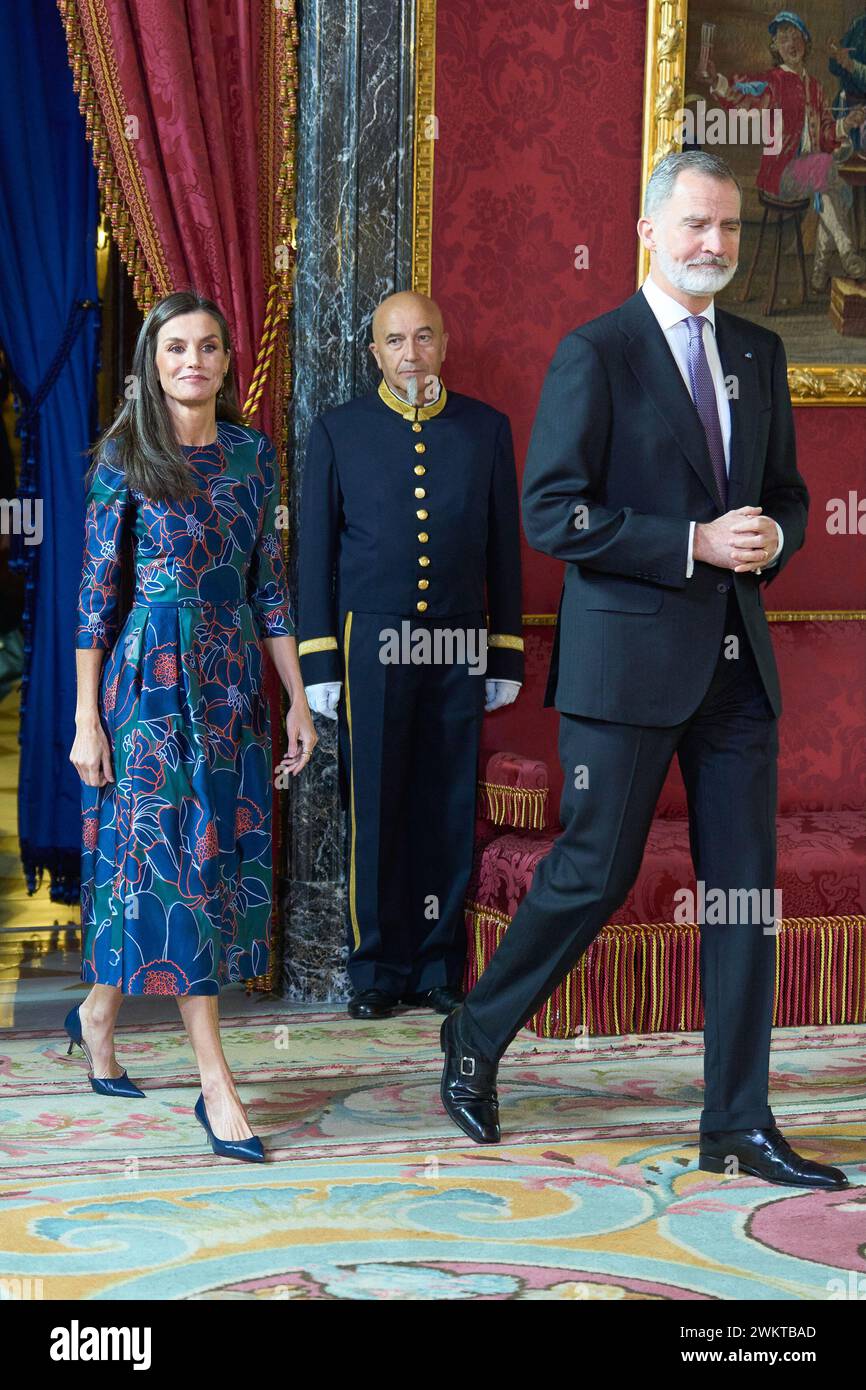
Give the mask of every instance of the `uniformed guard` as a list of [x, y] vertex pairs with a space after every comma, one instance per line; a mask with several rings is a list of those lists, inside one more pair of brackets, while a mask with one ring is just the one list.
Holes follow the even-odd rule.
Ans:
[[354, 992], [348, 1011], [355, 1018], [386, 1018], [398, 1003], [424, 1004], [445, 1014], [459, 1003], [465, 944], [463, 903], [472, 864], [478, 745], [483, 714], [515, 699], [523, 676], [518, 494], [508, 417], [476, 399], [446, 390], [439, 374], [447, 343], [439, 308], [426, 296], [404, 292], [387, 298], [374, 313], [371, 350], [383, 374], [379, 390], [326, 412], [311, 425], [300, 514], [298, 651], [311, 709], [339, 720], [340, 785], [348, 811], [349, 853], [348, 893], [349, 973]]

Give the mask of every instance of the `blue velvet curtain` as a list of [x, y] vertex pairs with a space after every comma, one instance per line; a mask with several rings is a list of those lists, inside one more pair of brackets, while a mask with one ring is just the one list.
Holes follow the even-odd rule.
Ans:
[[25, 572], [24, 667], [20, 737], [19, 830], [23, 866], [31, 892], [49, 871], [52, 900], [71, 903], [79, 900], [81, 783], [68, 757], [74, 737], [75, 679], [74, 632], [83, 543], [85, 450], [95, 437], [99, 323], [95, 252], [98, 205], [96, 177], [68, 61], [63, 26], [54, 0], [18, 0], [3, 9], [4, 42], [0, 47], [0, 337], [9, 361], [19, 413], [17, 430], [23, 447], [19, 498], [35, 504], [30, 521], [38, 521], [41, 500], [41, 541], [28, 545], [20, 534], [13, 537], [13, 562]]

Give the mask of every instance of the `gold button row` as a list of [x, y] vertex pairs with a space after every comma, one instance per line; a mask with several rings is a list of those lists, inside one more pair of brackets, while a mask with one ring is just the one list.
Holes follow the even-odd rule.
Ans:
[[[424, 507], [416, 510], [416, 518], [422, 522], [427, 520], [429, 513]], [[420, 614], [428, 610], [428, 604], [425, 599], [419, 599], [416, 604], [416, 609]], [[423, 577], [417, 581], [417, 588], [423, 591], [429, 588], [429, 580]], [[415, 498], [420, 500], [426, 498], [426, 490], [421, 487], [416, 487], [414, 491]], [[423, 544], [428, 542], [429, 536], [427, 532], [423, 530], [418, 532], [418, 541]], [[426, 468], [420, 463], [415, 465], [414, 471], [417, 476], [423, 476], [426, 472]], [[418, 563], [423, 567], [429, 566], [430, 562], [429, 557], [425, 555], [420, 555]], [[415, 446], [416, 452], [423, 454], [426, 450], [426, 446], [419, 441]], [[413, 424], [413, 430], [419, 432], [421, 428], [420, 424]]]

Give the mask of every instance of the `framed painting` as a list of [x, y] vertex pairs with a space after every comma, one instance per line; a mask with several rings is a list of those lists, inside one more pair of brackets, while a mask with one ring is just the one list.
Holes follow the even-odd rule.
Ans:
[[[798, 9], [781, 9], [763, 0], [649, 0], [645, 83], [641, 199], [648, 177], [661, 157], [680, 148], [702, 148], [727, 160], [743, 190], [743, 224], [737, 275], [717, 299], [724, 308], [778, 332], [786, 346], [792, 400], [805, 405], [866, 404], [866, 5], [855, 0], [804, 0]], [[648, 253], [641, 247], [637, 272], [641, 282], [649, 268]]]

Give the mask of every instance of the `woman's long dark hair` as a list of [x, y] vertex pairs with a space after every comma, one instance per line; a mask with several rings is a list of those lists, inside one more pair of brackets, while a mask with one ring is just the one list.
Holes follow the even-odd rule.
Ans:
[[[160, 329], [175, 316], [201, 311], [211, 316], [218, 323], [224, 352], [231, 353], [230, 335], [225, 317], [214, 302], [194, 290], [173, 292], [157, 301], [148, 313], [140, 330], [133, 355], [131, 371], [133, 392], [125, 401], [114, 420], [87, 453], [94, 456], [85, 480], [88, 486], [106, 441], [116, 439], [118, 452], [112, 462], [124, 475], [128, 486], [154, 501], [189, 500], [197, 490], [176, 438], [156, 365], [156, 345]], [[216, 401], [216, 417], [237, 424], [245, 424], [245, 419], [237, 397], [233, 352], [226, 375]]]

